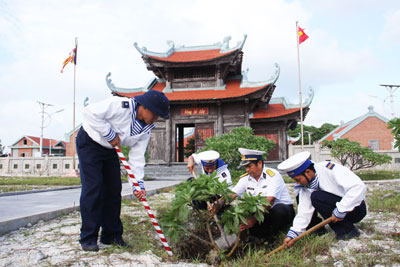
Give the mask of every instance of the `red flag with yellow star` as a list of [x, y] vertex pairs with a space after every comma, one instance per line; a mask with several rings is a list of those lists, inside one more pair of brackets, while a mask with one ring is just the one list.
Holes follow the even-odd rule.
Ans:
[[310, 37], [306, 34], [305, 33], [303, 29], [299, 27], [298, 26], [299, 44], [300, 44], [309, 38]]

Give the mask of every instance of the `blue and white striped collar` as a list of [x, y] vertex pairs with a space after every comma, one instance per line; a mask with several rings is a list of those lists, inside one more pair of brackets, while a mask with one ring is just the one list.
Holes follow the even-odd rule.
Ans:
[[138, 104], [133, 98], [131, 98], [132, 108], [132, 115], [131, 132], [131, 136], [137, 135], [143, 133], [149, 132], [155, 127], [154, 123], [150, 124], [146, 124], [146, 123], [140, 121], [136, 118], [138, 110], [139, 105]]
[[310, 181], [310, 182], [307, 186], [308, 188], [313, 189], [319, 189], [319, 179], [317, 175]]

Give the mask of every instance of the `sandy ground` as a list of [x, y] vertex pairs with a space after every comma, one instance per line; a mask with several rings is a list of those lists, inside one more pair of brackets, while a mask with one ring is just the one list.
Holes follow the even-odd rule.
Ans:
[[[0, 237], [0, 266], [131, 266], [207, 266], [207, 264], [193, 264], [182, 262], [169, 263], [165, 262], [150, 251], [137, 255], [117, 249], [107, 253], [103, 252], [105, 246], [100, 244], [100, 252], [86, 252], [82, 251], [78, 242], [80, 225], [80, 216], [78, 211], [62, 217], [46, 222], [42, 222], [27, 228], [23, 228], [4, 236]], [[334, 266], [353, 266], [360, 262], [361, 256], [366, 263], [366, 258], [370, 257], [372, 262], [376, 262], [376, 257], [380, 257], [380, 265], [373, 264], [369, 266], [400, 266], [400, 262], [394, 263], [393, 259], [399, 258], [400, 252], [400, 239], [397, 235], [400, 231], [400, 214], [384, 212], [369, 212], [362, 222], [361, 237], [352, 240], [335, 242], [332, 246], [329, 254], [334, 259]], [[400, 181], [367, 183], [368, 195], [374, 190], [383, 189], [392, 189], [396, 194], [400, 194]], [[131, 215], [142, 215], [144, 219], [148, 219], [142, 207], [123, 206], [121, 213]], [[161, 201], [167, 201], [174, 196], [170, 193], [164, 193], [153, 196], [148, 199], [150, 204]], [[329, 261], [327, 256], [321, 255], [317, 260], [323, 265]], [[292, 191], [292, 185], [289, 190]]]

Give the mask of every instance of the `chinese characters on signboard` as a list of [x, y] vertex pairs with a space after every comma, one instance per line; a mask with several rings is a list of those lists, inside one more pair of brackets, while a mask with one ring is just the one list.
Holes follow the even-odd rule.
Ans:
[[185, 116], [194, 115], [208, 115], [208, 108], [184, 108], [182, 109], [181, 110], [181, 115]]

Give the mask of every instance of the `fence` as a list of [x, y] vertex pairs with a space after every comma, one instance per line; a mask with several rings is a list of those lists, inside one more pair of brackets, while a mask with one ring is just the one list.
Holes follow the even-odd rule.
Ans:
[[[72, 171], [73, 161], [73, 157], [5, 157], [0, 159], [0, 176], [63, 176]], [[337, 162], [337, 160], [331, 157], [329, 148], [322, 148], [320, 144], [308, 145], [304, 145], [302, 150], [301, 146], [296, 146], [289, 144], [289, 156], [290, 156], [301, 151], [309, 151], [311, 154], [311, 159], [316, 162], [327, 160]], [[389, 154], [392, 158], [392, 164], [386, 164], [370, 168], [370, 170], [385, 170], [400, 171], [400, 152], [392, 150], [388, 151], [375, 151], [379, 153]], [[78, 168], [78, 158], [76, 158], [76, 165]]]
[[[302, 150], [301, 145], [294, 145], [290, 144], [288, 152], [290, 156], [302, 151], [309, 151], [311, 154], [311, 160], [318, 162], [328, 160], [339, 163], [337, 160], [330, 155], [330, 148], [322, 148], [320, 144], [304, 145]], [[374, 151], [378, 153], [390, 155], [392, 158], [392, 162], [389, 164], [385, 164], [377, 166], [373, 168], [368, 168], [368, 170], [383, 170], [400, 171], [400, 152], [393, 150], [382, 150], [378, 151]]]
[[[0, 158], [0, 176], [61, 176], [67, 173], [71, 172], [73, 164], [73, 157], [6, 157], [4, 158]], [[76, 157], [76, 164], [78, 164], [78, 160]]]

